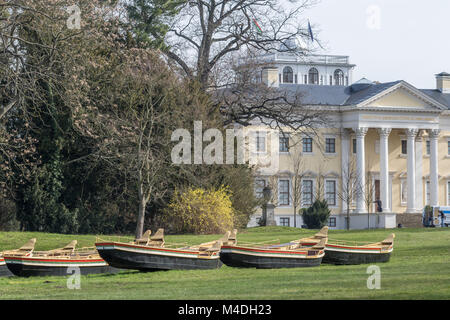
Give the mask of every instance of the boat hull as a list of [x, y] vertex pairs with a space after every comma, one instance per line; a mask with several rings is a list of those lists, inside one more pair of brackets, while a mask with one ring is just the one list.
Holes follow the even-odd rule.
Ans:
[[117, 273], [119, 270], [110, 266], [103, 260], [92, 262], [60, 261], [54, 260], [49, 262], [49, 259], [17, 258], [5, 258], [7, 267], [12, 274], [20, 277], [41, 276], [66, 276], [74, 274], [79, 270], [80, 275], [107, 273]]
[[112, 266], [124, 269], [130, 269], [142, 271], [178, 270], [219, 269], [222, 265], [218, 253], [211, 257], [205, 257], [201, 258], [196, 254], [187, 251], [165, 248], [159, 248], [140, 246], [118, 243], [104, 243], [100, 244], [96, 244], [100, 256]]
[[289, 257], [285, 257], [279, 253], [261, 252], [261, 249], [259, 252], [247, 249], [239, 248], [222, 247], [220, 254], [220, 258], [224, 264], [231, 267], [248, 268], [267, 269], [290, 268], [313, 267], [318, 266], [322, 263], [323, 254], [317, 257], [308, 257], [304, 254], [289, 254]]
[[13, 275], [9, 270], [7, 267], [5, 262], [3, 258], [0, 258], [0, 277], [4, 277], [13, 276]]
[[349, 265], [364, 264], [377, 263], [388, 262], [390, 258], [391, 252], [385, 253], [368, 253], [352, 252], [333, 250], [325, 250], [325, 255], [323, 259], [323, 263], [341, 265]]

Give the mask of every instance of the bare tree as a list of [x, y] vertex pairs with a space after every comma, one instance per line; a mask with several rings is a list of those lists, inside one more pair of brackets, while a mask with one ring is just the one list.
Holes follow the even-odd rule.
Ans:
[[[317, 0], [296, 0], [290, 1], [290, 6], [284, 6], [277, 0], [190, 0], [180, 6], [178, 14], [168, 22], [170, 28], [165, 36], [165, 41], [169, 46], [164, 46], [163, 51], [167, 57], [178, 64], [187, 76], [196, 78], [205, 88], [209, 86], [211, 73], [226, 58], [232, 54], [247, 49], [263, 52], [294, 52], [299, 55], [307, 52], [307, 47], [300, 51], [295, 50], [292, 45], [292, 39], [299, 38], [304, 40], [309, 39], [309, 32], [303, 15], [305, 10], [316, 4]], [[161, 38], [160, 34], [154, 33], [153, 35], [156, 39]]]
[[304, 159], [300, 152], [291, 152], [290, 155], [293, 170], [291, 176], [292, 186], [291, 201], [293, 206], [294, 212], [294, 227], [297, 227], [296, 220], [297, 209], [301, 207], [302, 203], [302, 180], [304, 176], [305, 172], [304, 163]]
[[355, 187], [358, 180], [354, 158], [351, 158], [347, 163], [347, 164], [343, 166], [341, 184], [341, 188], [338, 188], [337, 196], [342, 202], [345, 206], [347, 218], [346, 225], [346, 229], [349, 230], [350, 228], [350, 216], [351, 208], [353, 205], [353, 200], [357, 195], [359, 190]]
[[[313, 49], [303, 43], [309, 42], [310, 34], [304, 12], [316, 4], [319, 0], [292, 0], [286, 5], [277, 0], [224, 0], [220, 1], [210, 0], [170, 1], [169, 6], [177, 9], [174, 11], [161, 9], [160, 4], [165, 1], [147, 0], [140, 1], [134, 0], [130, 6], [133, 13], [131, 17], [137, 23], [141, 23], [139, 30], [146, 33], [152, 38], [152, 42], [161, 43], [161, 50], [172, 64], [180, 68], [184, 75], [199, 82], [203, 88], [208, 90], [214, 95], [216, 103], [210, 107], [221, 111], [225, 125], [232, 124], [249, 125], [259, 123], [280, 129], [287, 128], [295, 131], [304, 128], [313, 128], [315, 124], [323, 123], [324, 112], [303, 106], [299, 95], [284, 92], [255, 82], [255, 76], [266, 61], [260, 55], [280, 52], [297, 56], [308, 55]], [[161, 28], [151, 28], [150, 23], [158, 20], [167, 25], [167, 32], [159, 32]], [[242, 76], [244, 68], [246, 73], [249, 77]], [[142, 23], [148, 27], [143, 29]]]
[[173, 90], [179, 85], [173, 77], [168, 76], [164, 63], [151, 54], [144, 52], [136, 52], [134, 57], [128, 57], [126, 62], [114, 77], [114, 91], [116, 96], [111, 99], [111, 105], [102, 110], [89, 114], [79, 125], [80, 130], [93, 137], [96, 141], [97, 150], [90, 156], [97, 161], [102, 161], [112, 170], [127, 172], [129, 179], [135, 183], [139, 204], [137, 219], [136, 238], [141, 237], [143, 232], [147, 203], [160, 200], [167, 192], [169, 182], [167, 178], [170, 168], [170, 161], [171, 133], [174, 128], [171, 124], [179, 118]]
[[368, 229], [370, 229], [370, 215], [372, 210], [371, 210], [376, 199], [375, 198], [375, 181], [374, 181], [372, 176], [368, 170], [366, 174], [365, 185], [365, 189], [363, 194], [364, 202], [366, 207], [368, 220], [367, 219], [368, 225]]

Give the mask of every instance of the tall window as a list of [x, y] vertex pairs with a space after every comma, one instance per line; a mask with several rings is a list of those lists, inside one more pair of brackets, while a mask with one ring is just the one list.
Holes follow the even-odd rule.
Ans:
[[255, 179], [255, 194], [257, 198], [263, 198], [263, 190], [266, 185], [266, 181], [263, 179]]
[[312, 142], [312, 138], [303, 138], [303, 152], [306, 153], [312, 153], [313, 151]]
[[279, 139], [279, 151], [282, 152], [288, 153], [289, 151], [289, 137], [285, 136], [280, 136]]
[[261, 132], [257, 132], [256, 139], [256, 151], [259, 152], [265, 152], [266, 150], [266, 139], [265, 134]]
[[336, 181], [334, 180], [327, 180], [326, 183], [326, 200], [328, 204], [328, 205], [335, 206], [336, 204]]
[[315, 68], [311, 68], [309, 71], [309, 84], [319, 84], [319, 73], [317, 69]]
[[335, 153], [335, 138], [326, 138], [325, 152], [328, 153]]
[[329, 80], [329, 85], [331, 86], [333, 83], [333, 77], [334, 76], [330, 75]]
[[313, 181], [311, 180], [303, 180], [302, 183], [302, 205], [305, 206], [310, 206], [312, 205], [313, 197]]
[[304, 84], [307, 84], [308, 82], [308, 76], [306, 75], [304, 75]]
[[448, 155], [450, 155], [450, 141], [448, 141]]
[[293, 69], [290, 67], [288, 66], [283, 69], [283, 83], [293, 83]]
[[402, 140], [401, 143], [401, 153], [404, 155], [408, 154], [407, 153], [407, 140]]
[[280, 217], [280, 226], [285, 226], [289, 227], [290, 225], [290, 218], [288, 217]]
[[427, 140], [426, 143], [426, 154], [429, 155], [430, 155], [430, 140]]
[[342, 70], [341, 69], [337, 69], [334, 73], [334, 79], [335, 85], [339, 86], [343, 86], [344, 84], [344, 74]]
[[353, 146], [353, 154], [356, 154], [357, 148], [357, 140], [355, 139], [354, 138], [352, 142]]
[[288, 206], [290, 203], [289, 198], [290, 200], [290, 181], [288, 180], [279, 180], [279, 205], [281, 205]]
[[427, 181], [426, 184], [426, 205], [429, 205], [430, 203], [430, 181]]

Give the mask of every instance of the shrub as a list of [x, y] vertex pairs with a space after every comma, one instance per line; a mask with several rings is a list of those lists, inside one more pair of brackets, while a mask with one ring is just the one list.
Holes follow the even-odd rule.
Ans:
[[306, 225], [308, 229], [319, 229], [326, 225], [328, 221], [331, 212], [328, 207], [326, 200], [316, 200], [310, 208], [300, 210], [300, 214], [302, 214], [303, 220]]
[[189, 233], [202, 234], [223, 233], [233, 228], [234, 212], [232, 205], [230, 189], [222, 187], [217, 190], [213, 189], [207, 190], [198, 188], [198, 189], [191, 188], [180, 194], [177, 190], [166, 210], [165, 219], [165, 224], [170, 226], [171, 230], [178, 233]]

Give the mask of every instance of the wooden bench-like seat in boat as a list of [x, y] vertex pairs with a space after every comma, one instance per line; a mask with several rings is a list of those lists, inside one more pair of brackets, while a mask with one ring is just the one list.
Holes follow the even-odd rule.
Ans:
[[164, 230], [163, 228], [159, 228], [155, 234], [156, 235], [151, 236], [149, 241], [147, 244], [148, 246], [163, 247], [165, 242], [164, 239]]

